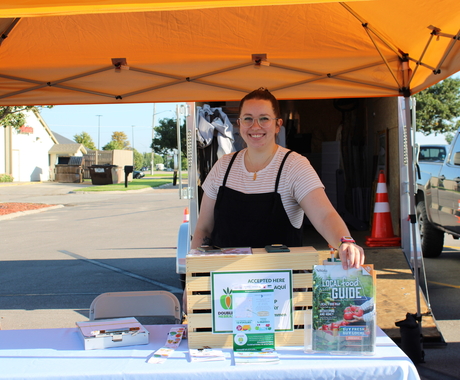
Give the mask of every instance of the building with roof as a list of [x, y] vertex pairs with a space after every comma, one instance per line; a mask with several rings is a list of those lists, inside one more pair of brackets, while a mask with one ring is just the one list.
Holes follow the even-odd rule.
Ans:
[[[87, 153], [86, 148], [81, 144], [73, 142], [58, 134], [55, 135], [49, 128], [37, 110], [25, 112], [26, 120], [25, 124], [21, 128], [17, 129], [10, 126], [4, 126], [1, 134], [0, 132], [0, 173], [12, 175], [14, 183], [15, 182], [55, 181], [55, 168], [57, 164], [67, 164], [71, 157], [81, 157]], [[63, 142], [62, 145], [56, 136]]]

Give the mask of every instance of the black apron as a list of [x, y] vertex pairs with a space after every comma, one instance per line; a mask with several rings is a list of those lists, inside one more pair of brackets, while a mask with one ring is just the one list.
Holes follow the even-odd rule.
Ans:
[[246, 194], [226, 187], [227, 178], [238, 152], [234, 154], [228, 166], [222, 185], [219, 189], [214, 210], [214, 228], [212, 234], [212, 245], [219, 247], [246, 247], [261, 248], [271, 244], [284, 244], [290, 247], [302, 246], [302, 228], [296, 229], [291, 223], [282, 203], [281, 196], [277, 191], [283, 166], [288, 156], [293, 151], [288, 151], [284, 157], [280, 165], [275, 185], [274, 192], [257, 194]]

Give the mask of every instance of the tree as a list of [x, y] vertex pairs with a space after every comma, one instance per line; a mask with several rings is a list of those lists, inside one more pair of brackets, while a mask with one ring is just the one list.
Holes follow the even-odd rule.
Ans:
[[447, 144], [451, 144], [453, 140], [454, 136], [455, 137], [454, 133], [448, 132], [444, 134], [444, 137], [447, 143]]
[[[154, 128], [156, 137], [153, 139], [152, 143], [154, 151], [159, 154], [164, 156], [166, 154], [170, 153], [173, 149], [177, 149], [177, 121], [174, 119], [163, 119], [159, 121], [159, 126]], [[187, 153], [185, 123], [180, 126], [181, 142], [181, 151], [183, 156], [186, 157]]]
[[[144, 158], [143, 165], [145, 167], [150, 167], [151, 165], [151, 154], [150, 152], [148, 153], [143, 153], [143, 160]], [[159, 155], [154, 153], [154, 165], [155, 165], [159, 163], [163, 163], [163, 158]]]
[[91, 150], [97, 150], [97, 149], [90, 135], [86, 132], [82, 132], [81, 134], [77, 134], [73, 136], [74, 141], [81, 144], [87, 148]]
[[122, 149], [125, 149], [130, 147], [130, 143], [127, 136], [124, 132], [113, 132], [112, 136], [112, 140], [115, 141], [119, 142], [122, 146], [121, 150]]
[[[39, 111], [43, 107], [27, 106], [0, 106], [0, 125], [7, 126], [12, 126], [13, 128], [18, 129], [25, 124], [25, 115], [26, 111], [35, 110]], [[46, 106], [46, 108], [52, 108], [52, 106]]]
[[452, 132], [456, 130], [460, 127], [460, 122], [458, 118], [460, 114], [460, 78], [454, 78], [450, 77], [426, 89], [415, 95], [416, 102], [417, 118], [416, 123], [417, 131], [421, 132], [425, 135]]
[[144, 159], [143, 155], [135, 149], [133, 151], [134, 168], [135, 170], [139, 170], [143, 167]]
[[102, 147], [102, 150], [108, 151], [111, 150], [123, 150], [123, 147], [121, 142], [112, 140], [107, 143], [107, 144]]
[[112, 140], [108, 143], [101, 149], [106, 150], [117, 150], [115, 149], [123, 150], [129, 148], [130, 146], [127, 135], [123, 132], [113, 132], [112, 135]]

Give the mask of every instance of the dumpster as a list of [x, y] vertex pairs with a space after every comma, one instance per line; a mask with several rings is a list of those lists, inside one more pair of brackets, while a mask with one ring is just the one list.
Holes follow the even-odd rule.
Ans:
[[91, 180], [93, 185], [101, 185], [118, 183], [122, 183], [122, 178], [121, 171], [123, 170], [116, 165], [93, 165], [89, 167]]
[[55, 167], [55, 181], [61, 183], [83, 183], [83, 171], [82, 166], [78, 165], [58, 164]]

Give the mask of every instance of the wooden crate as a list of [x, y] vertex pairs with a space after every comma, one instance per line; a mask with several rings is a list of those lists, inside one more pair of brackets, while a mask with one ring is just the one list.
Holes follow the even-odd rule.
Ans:
[[186, 283], [188, 330], [188, 343], [190, 348], [200, 348], [204, 346], [232, 348], [232, 334], [212, 334], [211, 293], [211, 281], [210, 272], [249, 270], [262, 270], [293, 269], [293, 320], [295, 328], [293, 332], [277, 332], [275, 339], [276, 346], [299, 346], [304, 344], [304, 332], [303, 325], [305, 309], [312, 306], [312, 273], [313, 265], [319, 264], [319, 254], [314, 248], [310, 247], [291, 248], [290, 253], [268, 253], [263, 249], [253, 249], [253, 255], [231, 256], [186, 256]]

